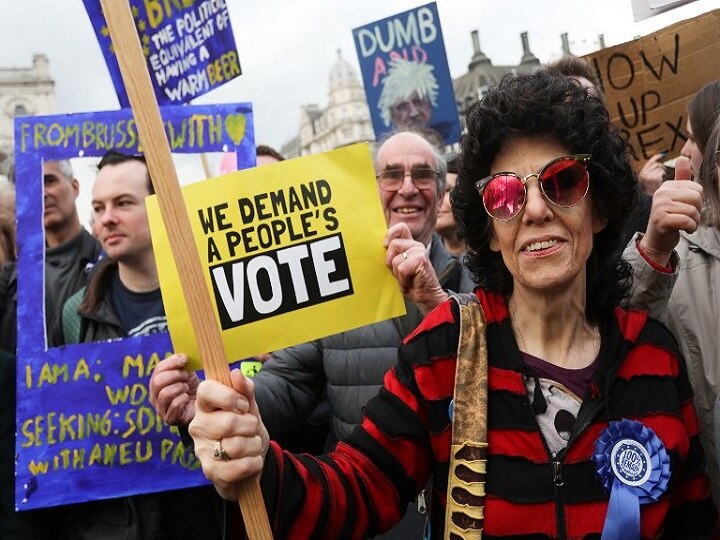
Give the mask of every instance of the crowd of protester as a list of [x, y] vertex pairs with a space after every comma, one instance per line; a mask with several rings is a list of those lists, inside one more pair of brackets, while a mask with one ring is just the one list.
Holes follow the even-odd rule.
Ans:
[[[659, 153], [634, 172], [626, 144], [611, 122], [598, 81], [582, 59], [566, 57], [532, 74], [507, 76], [470, 109], [459, 148], [449, 146], [426, 128], [400, 127], [372, 146], [378, 193], [387, 226], [385, 262], [404, 297], [406, 315], [261, 355], [262, 369], [252, 380], [233, 370], [231, 387], [198, 378], [181, 350], [158, 363], [148, 383], [151, 403], [166, 423], [178, 427], [185, 444], [194, 451], [211, 486], [113, 498], [39, 510], [16, 512], [14, 500], [15, 411], [17, 284], [13, 181], [0, 189], [0, 539], [212, 539], [243, 537], [236, 501], [241, 480], [258, 474], [270, 520], [277, 538], [444, 538], [448, 527], [458, 536], [481, 529], [485, 538], [600, 538], [604, 531], [624, 530], [633, 538], [720, 538], [716, 506], [720, 503], [720, 345], [717, 335], [720, 303], [720, 80], [704, 86], [687, 105], [686, 142], [671, 172]], [[168, 331], [156, 261], [144, 198], [155, 191], [144, 158], [111, 150], [100, 160], [92, 191], [92, 235], [81, 225], [75, 204], [80, 187], [68, 160], [44, 162], [45, 314], [49, 347]], [[649, 471], [642, 481], [627, 481], [620, 508], [620, 461], [610, 447], [624, 442]], [[270, 147], [258, 146], [258, 166], [284, 159]]]

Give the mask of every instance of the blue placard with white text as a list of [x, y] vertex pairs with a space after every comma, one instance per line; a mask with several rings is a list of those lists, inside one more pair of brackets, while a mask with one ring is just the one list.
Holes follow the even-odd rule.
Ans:
[[[206, 483], [194, 454], [184, 447], [176, 430], [165, 425], [149, 403], [147, 383], [154, 365], [174, 350], [167, 333], [109, 341], [47, 348], [44, 309], [43, 161], [101, 156], [110, 148], [132, 155], [142, 151], [131, 109], [113, 111], [15, 118], [18, 259], [17, 266], [18, 333], [17, 340], [16, 476], [15, 503], [17, 510], [23, 510], [195, 486]], [[175, 105], [159, 108], [173, 153], [237, 152], [239, 168], [255, 166], [255, 147], [251, 104]], [[158, 265], [173, 265], [173, 261], [157, 261]]]
[[[241, 69], [226, 2], [222, 0], [182, 1], [130, 0], [130, 6], [157, 99], [159, 105], [186, 103], [240, 75]], [[107, 64], [121, 107], [126, 108], [130, 106], [106, 23], [99, 0], [83, 0]]]
[[451, 78], [447, 61], [437, 6], [434, 2], [366, 25], [352, 30], [363, 79], [366, 95], [377, 140], [400, 125], [418, 128], [431, 128], [439, 132], [446, 144], [458, 142], [460, 135], [460, 126]]

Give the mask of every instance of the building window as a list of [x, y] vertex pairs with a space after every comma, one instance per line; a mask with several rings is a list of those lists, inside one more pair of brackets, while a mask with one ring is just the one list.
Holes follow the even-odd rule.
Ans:
[[25, 106], [21, 104], [19, 104], [15, 106], [14, 111], [14, 117], [22, 116], [26, 116], [28, 114], [27, 110]]

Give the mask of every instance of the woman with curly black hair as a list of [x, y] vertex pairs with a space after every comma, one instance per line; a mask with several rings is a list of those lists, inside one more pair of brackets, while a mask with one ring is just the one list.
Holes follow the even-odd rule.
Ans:
[[513, 293], [513, 277], [503, 260], [501, 253], [490, 246], [492, 238], [491, 227], [494, 221], [484, 208], [484, 199], [477, 196], [477, 179], [488, 177], [492, 171], [493, 162], [507, 142], [522, 137], [558, 143], [568, 154], [590, 154], [584, 163], [592, 186], [588, 190], [593, 210], [605, 224], [595, 235], [595, 248], [588, 259], [586, 295], [588, 321], [597, 323], [599, 314], [607, 311], [628, 294], [630, 269], [621, 259], [623, 245], [621, 234], [626, 219], [634, 207], [636, 196], [634, 174], [625, 154], [625, 146], [617, 132], [611, 128], [607, 112], [601, 101], [586, 95], [586, 90], [559, 77], [544, 76], [527, 79], [519, 76], [509, 79], [481, 102], [468, 114], [466, 134], [463, 141], [462, 169], [457, 188], [451, 196], [454, 212], [469, 248], [466, 264], [479, 285], [488, 290], [508, 295]]
[[225, 499], [237, 499], [240, 481], [258, 473], [276, 538], [366, 538], [388, 529], [398, 519], [408, 501], [423, 489], [430, 507], [428, 533], [434, 539], [486, 538], [718, 538], [717, 513], [711, 502], [687, 376], [672, 335], [644, 313], [619, 306], [630, 286], [630, 269], [621, 260], [621, 229], [635, 197], [635, 181], [623, 145], [602, 104], [568, 79], [541, 72], [507, 77], [471, 110], [462, 144], [462, 167], [452, 198], [456, 218], [468, 245], [469, 266], [478, 281], [477, 302], [461, 305], [451, 299], [431, 312], [399, 349], [398, 364], [386, 375], [384, 389], [366, 406], [364, 422], [328, 456], [291, 455], [269, 440], [255, 403], [252, 382], [233, 372], [233, 389], [208, 380], [198, 387], [195, 418], [189, 428], [205, 474]]

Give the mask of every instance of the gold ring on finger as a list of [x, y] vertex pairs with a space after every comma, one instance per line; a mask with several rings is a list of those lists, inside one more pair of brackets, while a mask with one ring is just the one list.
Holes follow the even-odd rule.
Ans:
[[225, 461], [230, 460], [230, 457], [227, 453], [223, 448], [221, 439], [215, 442], [215, 445], [213, 457], [218, 460]]

